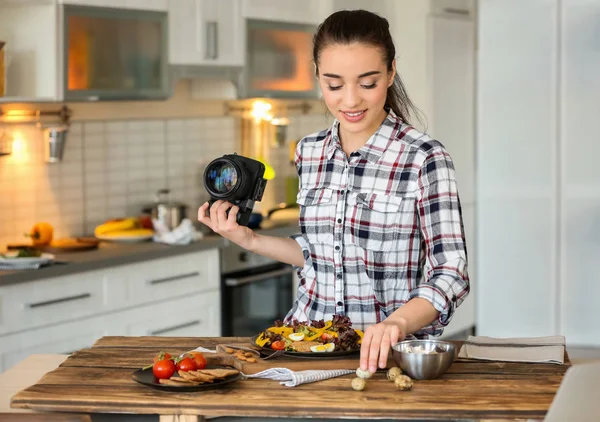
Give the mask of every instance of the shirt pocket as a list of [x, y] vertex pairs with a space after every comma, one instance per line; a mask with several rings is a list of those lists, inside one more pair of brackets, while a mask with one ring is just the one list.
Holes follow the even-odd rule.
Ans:
[[300, 206], [300, 227], [303, 234], [305, 234], [309, 242], [314, 244], [321, 243], [333, 244], [333, 236], [336, 208], [335, 193], [333, 189], [327, 188], [310, 188], [300, 190], [297, 196], [297, 202]]
[[350, 193], [348, 197], [349, 213], [347, 220], [349, 224], [347, 229], [352, 243], [366, 250], [378, 252], [384, 252], [396, 250], [399, 242], [402, 216], [403, 198], [389, 195], [370, 193]]

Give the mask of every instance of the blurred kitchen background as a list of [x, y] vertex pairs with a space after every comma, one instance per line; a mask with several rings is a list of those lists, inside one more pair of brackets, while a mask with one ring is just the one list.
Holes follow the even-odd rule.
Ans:
[[[197, 208], [208, 199], [201, 180], [205, 166], [216, 157], [235, 152], [267, 162], [271, 176], [264, 197], [255, 210], [263, 217], [258, 231], [287, 236], [297, 231], [296, 174], [292, 160], [295, 143], [302, 137], [332, 124], [318, 93], [311, 60], [311, 37], [317, 25], [334, 10], [365, 8], [388, 18], [396, 44], [398, 69], [414, 102], [425, 115], [424, 126], [415, 124], [442, 142], [455, 160], [468, 244], [472, 291], [446, 330], [445, 338], [464, 338], [471, 333], [500, 337], [565, 335], [573, 357], [600, 356], [600, 282], [596, 266], [600, 251], [600, 179], [594, 170], [600, 151], [596, 126], [600, 111], [600, 0], [168, 0], [0, 0], [0, 251], [29, 240], [24, 236], [36, 222], [51, 222], [56, 239], [90, 238], [105, 221], [141, 215], [154, 202], [157, 191], [168, 189], [170, 200], [186, 206], [187, 217], [195, 223]], [[84, 252], [55, 253], [56, 262], [37, 269], [0, 270], [0, 372], [30, 353], [62, 353], [86, 347], [102, 335], [248, 335], [290, 308], [296, 278], [287, 266], [256, 257], [217, 239], [197, 223], [202, 238], [185, 245], [112, 239]]]

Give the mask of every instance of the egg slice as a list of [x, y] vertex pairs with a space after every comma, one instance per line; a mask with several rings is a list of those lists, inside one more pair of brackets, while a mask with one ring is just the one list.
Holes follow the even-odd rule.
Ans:
[[310, 350], [315, 353], [331, 352], [335, 349], [335, 345], [333, 343], [329, 343], [327, 344], [319, 345], [315, 345], [310, 347]]
[[302, 333], [292, 333], [288, 336], [290, 340], [295, 341], [301, 341], [304, 339], [305, 335]]

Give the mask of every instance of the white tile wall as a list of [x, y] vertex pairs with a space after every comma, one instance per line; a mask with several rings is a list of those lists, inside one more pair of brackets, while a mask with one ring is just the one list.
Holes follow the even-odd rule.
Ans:
[[[141, 120], [74, 123], [70, 130], [63, 161], [56, 164], [45, 164], [42, 132], [32, 125], [20, 125], [9, 128], [17, 140], [11, 156], [0, 157], [0, 251], [9, 243], [28, 241], [23, 235], [36, 221], [49, 221], [55, 226], [56, 237], [90, 235], [96, 225], [107, 219], [139, 214], [142, 207], [154, 199], [154, 193], [161, 188], [170, 188], [172, 199], [190, 204], [190, 216], [194, 221], [197, 208], [207, 199], [202, 182], [204, 166], [213, 159], [224, 154], [239, 151], [239, 121], [232, 117], [209, 117], [193, 119]], [[329, 120], [324, 114], [292, 117], [285, 146], [272, 149], [269, 160], [277, 172], [276, 179], [269, 181], [260, 210], [266, 211], [286, 198], [286, 176], [296, 176], [295, 169], [288, 159], [288, 144], [310, 133], [327, 127]]]

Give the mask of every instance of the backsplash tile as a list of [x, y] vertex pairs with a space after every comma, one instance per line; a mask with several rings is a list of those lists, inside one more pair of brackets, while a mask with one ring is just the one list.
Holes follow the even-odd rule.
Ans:
[[[0, 251], [8, 244], [27, 241], [24, 235], [36, 221], [48, 221], [54, 225], [56, 237], [91, 235], [95, 227], [107, 219], [139, 214], [144, 205], [153, 201], [155, 192], [163, 188], [170, 188], [172, 199], [189, 204], [189, 217], [195, 222], [196, 209], [208, 198], [203, 188], [202, 177], [205, 165], [217, 156], [240, 151], [239, 119], [233, 117], [208, 117], [187, 119], [76, 122], [71, 126], [62, 162], [55, 164], [45, 164], [42, 132], [33, 125], [19, 125], [10, 129], [20, 138], [12, 155], [0, 158]], [[312, 132], [323, 129], [331, 122], [326, 115], [293, 116], [288, 128], [286, 144], [271, 150], [269, 159], [278, 176], [270, 181], [259, 209], [265, 212], [280, 202], [286, 200], [287, 179], [296, 177], [296, 170], [289, 160], [289, 144]]]

